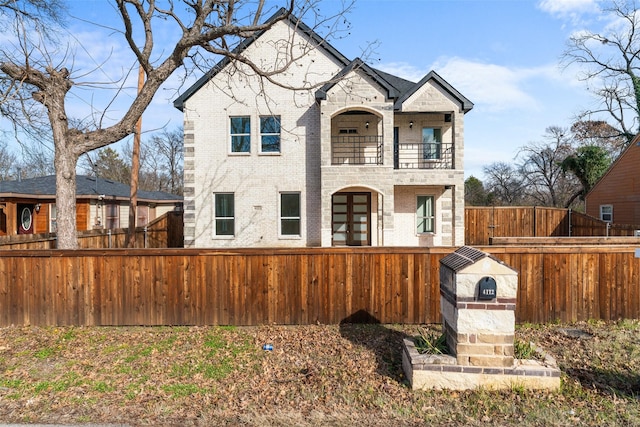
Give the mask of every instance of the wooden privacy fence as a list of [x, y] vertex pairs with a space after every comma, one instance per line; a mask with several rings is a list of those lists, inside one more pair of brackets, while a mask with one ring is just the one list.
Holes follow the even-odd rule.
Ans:
[[[179, 250], [172, 249], [158, 250], [0, 251], [0, 326], [18, 325], [231, 325], [340, 323], [345, 320], [411, 324], [440, 323], [439, 260], [455, 248], [311, 248], [307, 249]], [[516, 317], [519, 322], [573, 321], [592, 319], [640, 318], [640, 259], [634, 257], [634, 248], [619, 245], [611, 248], [596, 246], [568, 247], [481, 247], [520, 272]]]
[[640, 225], [609, 224], [598, 219], [569, 209], [531, 206], [519, 207], [504, 206], [506, 207], [465, 207], [465, 245], [489, 245], [494, 238], [515, 237], [610, 236], [634, 236], [635, 230], [640, 229]]
[[[171, 211], [152, 221], [144, 227], [137, 227], [135, 234], [135, 248], [162, 248], [183, 247], [183, 213], [179, 211]], [[118, 229], [103, 229], [78, 231], [78, 246], [83, 249], [94, 248], [126, 248], [126, 238], [128, 230], [120, 228]], [[56, 233], [44, 233], [40, 234], [0, 236], [0, 250], [15, 249], [55, 249], [57, 245]]]

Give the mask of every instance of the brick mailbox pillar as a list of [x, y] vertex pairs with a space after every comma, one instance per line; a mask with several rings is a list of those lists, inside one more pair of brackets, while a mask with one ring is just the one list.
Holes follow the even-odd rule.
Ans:
[[452, 355], [456, 357], [457, 364], [463, 366], [479, 366], [510, 367], [514, 365], [515, 310], [517, 294], [517, 272], [489, 254], [473, 248], [464, 246], [440, 260], [440, 275], [441, 310], [446, 341]]

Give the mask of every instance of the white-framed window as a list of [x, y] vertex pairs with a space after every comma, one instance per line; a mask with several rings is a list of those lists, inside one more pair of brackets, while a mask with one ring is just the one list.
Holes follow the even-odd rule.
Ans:
[[58, 231], [57, 230], [57, 212], [56, 205], [54, 204], [50, 204], [49, 207], [49, 232], [53, 233]]
[[280, 194], [280, 235], [288, 237], [299, 237], [301, 234], [301, 212], [300, 193], [294, 192], [284, 192]]
[[600, 205], [600, 219], [603, 221], [611, 223], [613, 219], [613, 206], [611, 205]]
[[251, 127], [251, 121], [249, 116], [232, 116], [230, 119], [230, 128], [231, 150], [232, 153], [249, 153], [251, 145], [250, 141]]
[[260, 121], [261, 153], [281, 153], [281, 123], [280, 116], [261, 116]]
[[422, 129], [423, 159], [428, 160], [436, 160], [441, 158], [442, 132], [440, 128], [424, 127]]
[[119, 228], [119, 205], [116, 200], [106, 202], [105, 207], [105, 225], [107, 229], [114, 229]]
[[435, 219], [434, 196], [422, 195], [418, 195], [416, 202], [416, 216], [417, 232], [418, 234], [429, 233], [433, 233], [435, 229]]
[[214, 234], [217, 236], [234, 236], [235, 222], [234, 193], [214, 193], [214, 203], [215, 227]]

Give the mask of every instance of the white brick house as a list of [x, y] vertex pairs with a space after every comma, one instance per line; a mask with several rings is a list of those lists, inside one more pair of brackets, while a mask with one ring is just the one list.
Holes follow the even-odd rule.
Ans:
[[184, 113], [185, 179], [184, 199], [185, 247], [284, 247], [367, 245], [376, 246], [448, 246], [464, 244], [464, 211], [463, 130], [464, 116], [474, 105], [433, 71], [414, 83], [374, 69], [357, 58], [351, 62], [295, 17], [288, 18], [244, 41], [237, 51], [261, 66], [278, 67], [290, 54], [298, 57], [285, 73], [275, 76], [276, 84], [256, 76], [244, 65], [223, 60], [178, 98], [173, 104]]

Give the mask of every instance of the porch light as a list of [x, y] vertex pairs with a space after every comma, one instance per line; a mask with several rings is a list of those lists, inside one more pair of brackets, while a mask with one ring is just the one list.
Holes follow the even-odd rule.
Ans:
[[369, 126], [369, 124], [368, 120], [365, 124], [365, 126], [368, 130]]
[[413, 127], [413, 121], [410, 121], [409, 124], [409, 128], [412, 129]]
[[36, 213], [39, 213], [41, 208], [41, 203], [37, 203], [34, 208], [35, 208]]

